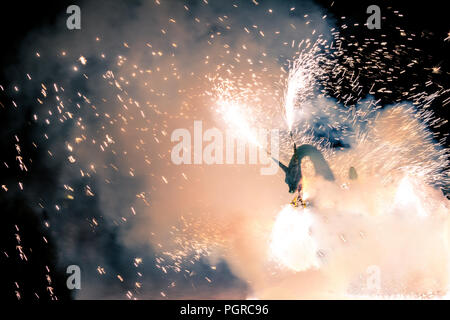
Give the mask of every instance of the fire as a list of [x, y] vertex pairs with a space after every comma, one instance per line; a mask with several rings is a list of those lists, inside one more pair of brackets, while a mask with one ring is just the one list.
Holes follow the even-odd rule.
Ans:
[[270, 246], [270, 252], [275, 261], [279, 262], [281, 265], [297, 272], [307, 270], [311, 268], [317, 268], [321, 265], [317, 254], [318, 250], [318, 245], [311, 235], [311, 229], [314, 223], [314, 218], [309, 209], [297, 209], [290, 205], [286, 205], [278, 214], [272, 230], [272, 234]]

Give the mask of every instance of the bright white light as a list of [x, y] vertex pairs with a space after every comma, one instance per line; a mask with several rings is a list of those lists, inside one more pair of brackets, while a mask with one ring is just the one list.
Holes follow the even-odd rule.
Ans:
[[398, 206], [410, 206], [416, 210], [418, 216], [423, 217], [429, 216], [422, 204], [422, 200], [419, 196], [416, 191], [416, 187], [409, 177], [405, 176], [399, 184], [395, 197], [395, 204]]
[[295, 208], [291, 205], [287, 205], [282, 209], [278, 215], [272, 230], [272, 236], [270, 246], [271, 254], [274, 259], [282, 265], [297, 272], [306, 270], [312, 268], [317, 268], [321, 265], [317, 254], [318, 246], [315, 240], [310, 234], [310, 229], [314, 222], [313, 216], [308, 209], [303, 209]]
[[295, 121], [295, 110], [298, 105], [299, 104], [303, 103], [312, 92], [315, 78], [315, 76], [321, 72], [317, 65], [317, 57], [314, 50], [303, 52], [295, 61], [289, 71], [284, 98], [284, 104], [286, 121], [290, 132]]
[[291, 70], [289, 76], [287, 88], [285, 96], [285, 112], [287, 124], [290, 131], [292, 130], [292, 127], [295, 120], [295, 107], [297, 99], [298, 91], [305, 86], [305, 81], [303, 72], [302, 68], [298, 67]]
[[240, 107], [237, 103], [223, 100], [218, 100], [218, 107], [217, 111], [221, 114], [228, 127], [233, 130], [236, 136], [245, 139], [251, 143], [257, 146], [261, 146], [258, 140], [257, 134], [255, 132], [250, 126], [246, 116], [243, 111], [242, 107]]

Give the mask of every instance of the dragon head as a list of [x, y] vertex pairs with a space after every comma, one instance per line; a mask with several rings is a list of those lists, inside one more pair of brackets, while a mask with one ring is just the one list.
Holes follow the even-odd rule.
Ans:
[[285, 173], [285, 181], [289, 188], [289, 193], [293, 193], [300, 189], [301, 187], [300, 182], [302, 177], [301, 170], [301, 165], [298, 157], [296, 153], [296, 146], [294, 143], [294, 154], [290, 161], [289, 166], [287, 166], [282, 163], [278, 161], [277, 161], [280, 167]]

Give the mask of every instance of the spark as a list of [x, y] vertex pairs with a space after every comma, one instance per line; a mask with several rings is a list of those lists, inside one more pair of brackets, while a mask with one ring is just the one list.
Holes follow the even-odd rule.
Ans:
[[228, 127], [232, 129], [234, 134], [239, 137], [242, 137], [251, 143], [257, 146], [261, 146], [256, 133], [254, 129], [251, 128], [249, 124], [248, 119], [244, 113], [242, 107], [235, 102], [223, 100], [219, 100], [217, 103], [217, 112], [222, 115], [223, 119], [227, 123]]
[[295, 115], [295, 109], [301, 106], [302, 102], [306, 101], [313, 92], [313, 88], [321, 71], [318, 64], [319, 55], [317, 55], [317, 43], [309, 50], [303, 50], [301, 53], [293, 63], [289, 71], [284, 98], [284, 106], [286, 122], [289, 130], [291, 131], [296, 120]]

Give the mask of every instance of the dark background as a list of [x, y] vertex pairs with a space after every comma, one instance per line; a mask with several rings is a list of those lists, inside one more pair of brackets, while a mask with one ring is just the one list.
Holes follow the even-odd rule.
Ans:
[[[392, 93], [375, 92], [374, 96], [385, 104], [395, 103], [402, 99], [403, 88], [409, 88], [415, 83], [420, 83], [419, 91], [433, 92], [437, 86], [425, 87], [424, 83], [429, 80], [445, 88], [449, 86], [449, 71], [450, 41], [444, 41], [450, 31], [448, 16], [444, 1], [347, 1], [315, 0], [337, 21], [337, 25], [359, 23], [361, 27], [340, 30], [343, 37], [350, 42], [364, 42], [365, 37], [388, 42], [389, 47], [405, 41], [398, 33], [397, 26], [417, 35], [409, 44], [422, 50], [417, 54], [421, 62], [406, 76], [388, 85]], [[17, 285], [20, 289], [21, 299], [33, 300], [38, 297], [42, 300], [52, 299], [55, 295], [60, 299], [68, 299], [72, 297], [65, 284], [65, 271], [57, 268], [56, 242], [46, 230], [43, 224], [48, 218], [45, 212], [36, 212], [20, 193], [6, 193], [0, 190], [0, 262], [2, 273], [0, 280], [0, 298], [16, 299]], [[1, 90], [0, 95], [0, 185], [13, 185], [18, 181], [37, 186], [49, 193], [54, 192], [59, 170], [58, 165], [49, 165], [43, 161], [42, 151], [28, 147], [33, 135], [33, 128], [30, 121], [31, 114], [20, 114], [11, 107], [11, 99]], [[80, 1], [16, 1], [2, 1], [0, 15], [1, 44], [0, 67], [0, 85], [9, 90], [12, 86], [7, 67], [20, 64], [19, 53], [20, 47], [29, 31], [45, 26], [54, 26], [65, 13], [67, 7], [72, 4], [80, 4]], [[369, 30], [363, 26], [367, 19], [366, 8], [373, 4], [380, 6], [383, 18], [381, 30]], [[21, 155], [32, 168], [29, 173], [25, 173], [16, 166], [6, 168], [3, 163], [15, 163], [16, 156], [14, 135], [18, 135], [22, 145]], [[361, 74], [361, 82], [367, 94], [374, 80], [384, 82], [388, 76], [383, 71], [368, 71]], [[357, 52], [355, 47], [348, 47], [348, 53], [361, 56], [361, 62], [352, 66], [355, 70], [365, 68], [364, 56], [368, 56], [379, 48], [373, 45], [365, 48], [363, 52]], [[437, 116], [449, 119], [441, 102], [449, 96], [448, 93], [434, 100], [432, 107]], [[449, 148], [448, 123], [437, 131], [437, 139], [442, 139]], [[407, 55], [401, 55], [391, 62], [397, 65], [407, 65], [411, 57]], [[18, 254], [18, 244], [24, 249], [28, 261], [24, 261]], [[440, 73], [432, 73], [432, 67], [440, 66]], [[393, 11], [398, 10], [404, 15], [400, 19]], [[343, 81], [343, 91], [351, 87]], [[41, 240], [44, 235], [49, 240], [47, 245]], [[49, 287], [53, 288], [53, 293], [49, 291]], [[20, 236], [20, 244], [16, 236]], [[50, 283], [46, 275], [51, 277]], [[391, 61], [386, 61], [387, 67]]]

